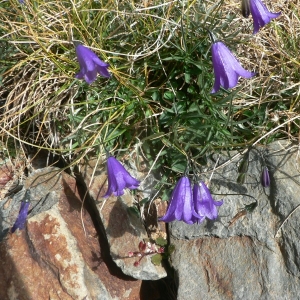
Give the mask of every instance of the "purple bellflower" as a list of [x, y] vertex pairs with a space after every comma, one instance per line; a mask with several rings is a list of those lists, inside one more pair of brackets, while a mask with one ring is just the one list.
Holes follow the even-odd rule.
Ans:
[[78, 44], [77, 46], [76, 44], [76, 52], [80, 67], [80, 72], [76, 74], [76, 76], [75, 77], [79, 79], [83, 79], [89, 84], [93, 83], [96, 79], [98, 73], [103, 76], [108, 78], [111, 76], [107, 69], [108, 69], [109, 65], [98, 58], [98, 56], [92, 51], [88, 48], [82, 45]]
[[27, 214], [28, 216], [28, 211], [30, 204], [31, 203], [27, 200], [28, 201], [23, 201], [22, 200], [20, 209], [19, 214], [11, 230], [12, 234], [13, 233], [17, 230], [15, 229], [20, 229], [20, 230], [24, 228], [26, 222]]
[[215, 41], [212, 46], [212, 57], [215, 80], [213, 88], [211, 93], [215, 93], [218, 92], [221, 86], [227, 89], [235, 87], [237, 84], [239, 76], [241, 76], [245, 78], [249, 78], [253, 77], [256, 73], [254, 72], [250, 72], [243, 68], [235, 57], [231, 52], [226, 46], [225, 44], [219, 41]]
[[269, 187], [270, 185], [270, 178], [268, 168], [265, 166], [264, 166], [261, 178], [261, 182], [264, 188], [265, 187]]
[[191, 184], [189, 178], [184, 176], [180, 178], [175, 187], [172, 193], [168, 208], [166, 213], [163, 217], [159, 219], [159, 221], [170, 222], [177, 220], [183, 221], [188, 224], [193, 224], [198, 219], [203, 218], [197, 214], [194, 209], [192, 201], [192, 193]]
[[243, 14], [245, 16], [247, 16], [248, 12], [250, 11], [252, 15], [254, 26], [253, 34], [256, 34], [259, 30], [262, 27], [269, 23], [273, 18], [277, 18], [281, 13], [271, 13], [263, 3], [261, 0], [242, 0], [242, 4]]
[[132, 177], [129, 173], [122, 165], [119, 161], [112, 156], [110, 156], [107, 160], [108, 185], [108, 190], [104, 196], [105, 197], [109, 197], [112, 193], [116, 196], [120, 196], [124, 194], [124, 188], [134, 189], [138, 188], [139, 184], [139, 181]]
[[193, 189], [193, 200], [195, 211], [197, 214], [207, 218], [211, 220], [215, 220], [218, 216], [218, 212], [216, 206], [221, 206], [223, 203], [223, 201], [217, 201], [213, 200], [212, 196], [208, 188], [204, 183], [205, 182], [200, 181], [199, 183], [195, 183]]

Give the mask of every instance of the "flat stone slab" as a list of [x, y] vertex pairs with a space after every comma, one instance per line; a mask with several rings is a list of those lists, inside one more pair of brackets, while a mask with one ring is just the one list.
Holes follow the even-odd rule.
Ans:
[[[237, 183], [239, 165], [241, 157], [234, 160], [229, 164], [221, 168], [217, 168], [213, 175], [210, 188], [216, 200], [224, 199], [224, 203], [219, 209], [219, 218], [215, 221], [208, 220], [201, 224], [188, 225], [182, 222], [174, 222], [170, 224], [171, 243], [175, 245], [175, 250], [172, 256], [172, 264], [178, 275], [179, 286], [178, 291], [178, 300], [201, 299], [298, 299], [300, 291], [300, 261], [299, 257], [300, 249], [300, 223], [299, 219], [300, 211], [296, 209], [300, 204], [300, 181], [298, 147], [285, 142], [276, 142], [266, 147], [257, 148], [250, 151], [248, 172], [244, 184]], [[261, 177], [264, 161], [268, 165], [271, 181], [270, 187], [264, 188], [261, 184]], [[250, 213], [246, 212], [238, 215], [246, 206], [257, 201], [257, 207]], [[229, 159], [224, 155], [220, 160], [220, 165]], [[295, 208], [296, 210], [283, 225], [283, 222]], [[208, 179], [210, 174], [203, 174], [203, 180]], [[209, 168], [213, 169], [215, 163], [211, 162]]]

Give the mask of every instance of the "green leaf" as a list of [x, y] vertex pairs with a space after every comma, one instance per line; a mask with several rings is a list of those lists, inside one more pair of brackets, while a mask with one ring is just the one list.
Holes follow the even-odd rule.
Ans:
[[164, 246], [167, 245], [167, 240], [161, 237], [160, 237], [156, 239], [155, 242], [156, 244], [160, 246]]
[[151, 200], [150, 199], [150, 198], [147, 197], [143, 199], [139, 202], [139, 205], [143, 206], [144, 205]]
[[154, 101], [160, 100], [159, 99], [159, 93], [160, 92], [157, 91], [153, 92], [153, 93], [151, 97]]
[[132, 207], [127, 207], [127, 211], [128, 215], [134, 216], [140, 218], [140, 213], [137, 207], [135, 206], [130, 206]]
[[237, 179], [237, 182], [241, 184], [244, 184], [245, 182], [246, 177], [246, 173], [243, 173], [239, 174], [239, 175]]
[[151, 262], [155, 265], [157, 266], [161, 264], [162, 259], [162, 255], [157, 253], [158, 254], [153, 255], [151, 258]]
[[171, 244], [168, 246], [167, 252], [169, 255], [173, 253], [175, 250], [175, 245]]
[[172, 91], [168, 91], [164, 93], [163, 97], [167, 100], [173, 100], [175, 97], [173, 92]]
[[186, 83], [190, 83], [191, 78], [191, 74], [186, 72], [184, 75], [185, 77], [185, 81]]

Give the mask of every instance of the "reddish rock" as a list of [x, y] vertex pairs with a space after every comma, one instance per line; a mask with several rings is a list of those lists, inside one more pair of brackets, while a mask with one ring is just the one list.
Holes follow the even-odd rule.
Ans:
[[[10, 162], [0, 161], [0, 201], [4, 199], [10, 192], [16, 189], [18, 185], [19, 182], [18, 177], [18, 172], [14, 172], [14, 168], [15, 168]], [[16, 166], [16, 167], [20, 167], [21, 166]]]
[[27, 240], [27, 232], [23, 231], [19, 234], [13, 234], [8, 237], [8, 239], [0, 244], [0, 253], [1, 257], [0, 266], [0, 299], [16, 299], [20, 300], [35, 299], [49, 299], [52, 294], [54, 299], [64, 299], [68, 300], [72, 298], [65, 292], [60, 284], [56, 274], [50, 270], [46, 265], [44, 266], [37, 256], [32, 252]]
[[12, 166], [10, 165], [5, 164], [0, 167], [0, 187], [4, 187], [7, 183], [7, 182], [11, 180], [13, 176]]
[[115, 265], [111, 259], [104, 240], [99, 237], [91, 218], [85, 209], [81, 210], [81, 199], [75, 179], [63, 172], [59, 173], [52, 168], [47, 168], [34, 173], [25, 184], [31, 191], [33, 197], [47, 195], [55, 196], [58, 200], [52, 207], [30, 218], [25, 229], [8, 235], [6, 239], [0, 243], [0, 299], [102, 299], [140, 299], [141, 282], [125, 275]]

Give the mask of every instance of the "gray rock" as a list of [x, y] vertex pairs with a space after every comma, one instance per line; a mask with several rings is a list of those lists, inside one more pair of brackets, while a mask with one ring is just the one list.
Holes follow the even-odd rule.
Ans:
[[137, 279], [146, 280], [157, 280], [167, 276], [165, 269], [161, 266], [155, 266], [151, 261], [151, 257], [147, 256], [143, 258], [138, 267], [134, 266], [134, 262], [140, 258], [138, 257], [128, 257], [128, 253], [131, 251], [137, 251], [139, 242], [147, 239], [148, 237], [144, 226], [139, 217], [132, 213], [128, 212], [128, 207], [132, 206], [132, 197], [126, 190], [125, 193], [122, 197], [109, 197], [109, 202], [100, 212], [100, 206], [98, 206], [107, 237], [110, 247], [110, 251], [112, 258], [118, 267], [120, 267], [123, 273]]
[[[299, 285], [300, 266], [299, 219], [300, 209], [295, 211], [284, 224], [280, 226], [289, 215], [300, 203], [300, 174], [298, 170], [298, 147], [292, 147], [288, 144], [276, 142], [265, 148], [257, 148], [250, 151], [248, 171], [244, 185], [237, 183], [239, 162], [241, 157], [234, 160], [229, 164], [216, 170], [213, 175], [210, 188], [216, 200], [224, 199], [224, 203], [219, 209], [219, 218], [215, 221], [206, 221], [201, 224], [188, 225], [182, 222], [174, 222], [170, 224], [171, 241], [175, 246], [175, 250], [172, 256], [172, 264], [177, 273], [179, 285], [177, 299], [299, 299], [300, 290]], [[271, 181], [270, 187], [264, 189], [261, 184], [262, 164], [264, 159], [269, 169]], [[257, 201], [257, 206], [250, 214], [243, 210], [246, 206]], [[209, 178], [210, 173], [202, 175], [204, 180]], [[243, 212], [239, 218], [233, 219], [239, 212]], [[224, 156], [220, 161], [225, 162], [229, 158]], [[212, 161], [209, 167], [213, 168]]]
[[22, 199], [24, 199], [26, 190], [22, 188], [22, 190], [15, 194], [12, 198], [8, 197], [4, 198], [0, 203], [0, 241], [2, 241], [5, 236], [6, 236], [10, 229], [13, 225], [18, 215], [19, 210]]
[[[125, 189], [124, 195], [118, 197], [112, 196], [108, 198], [102, 198], [107, 190], [107, 177], [105, 173], [105, 169], [103, 165], [97, 166], [94, 161], [90, 161], [89, 165], [85, 165], [81, 170], [82, 177], [88, 189], [89, 194], [101, 219], [101, 229], [107, 238], [112, 259], [124, 274], [131, 276], [136, 279], [145, 280], [157, 280], [167, 276], [166, 270], [161, 266], [155, 266], [151, 261], [151, 255], [143, 257], [139, 265], [134, 267], [134, 263], [140, 257], [129, 257], [129, 252], [133, 252], [138, 251], [138, 246], [141, 241], [148, 239], [148, 235], [143, 221], [139, 215], [135, 213], [134, 209], [136, 201], [131, 192]], [[148, 180], [143, 181], [143, 186], [145, 192], [140, 194], [140, 199], [143, 199], [151, 194], [151, 189], [154, 179], [149, 176]], [[142, 179], [145, 174], [135, 172], [137, 179]]]
[[19, 213], [21, 201], [26, 199], [30, 201], [30, 205], [28, 217], [29, 218], [39, 213], [49, 209], [58, 202], [58, 198], [56, 196], [55, 191], [61, 188], [60, 183], [61, 177], [60, 173], [61, 171], [57, 168], [48, 167], [48, 168], [37, 170], [31, 174], [31, 176], [27, 179], [26, 184], [21, 190], [12, 196], [5, 197], [0, 203], [0, 242], [5, 237], [14, 223]]

